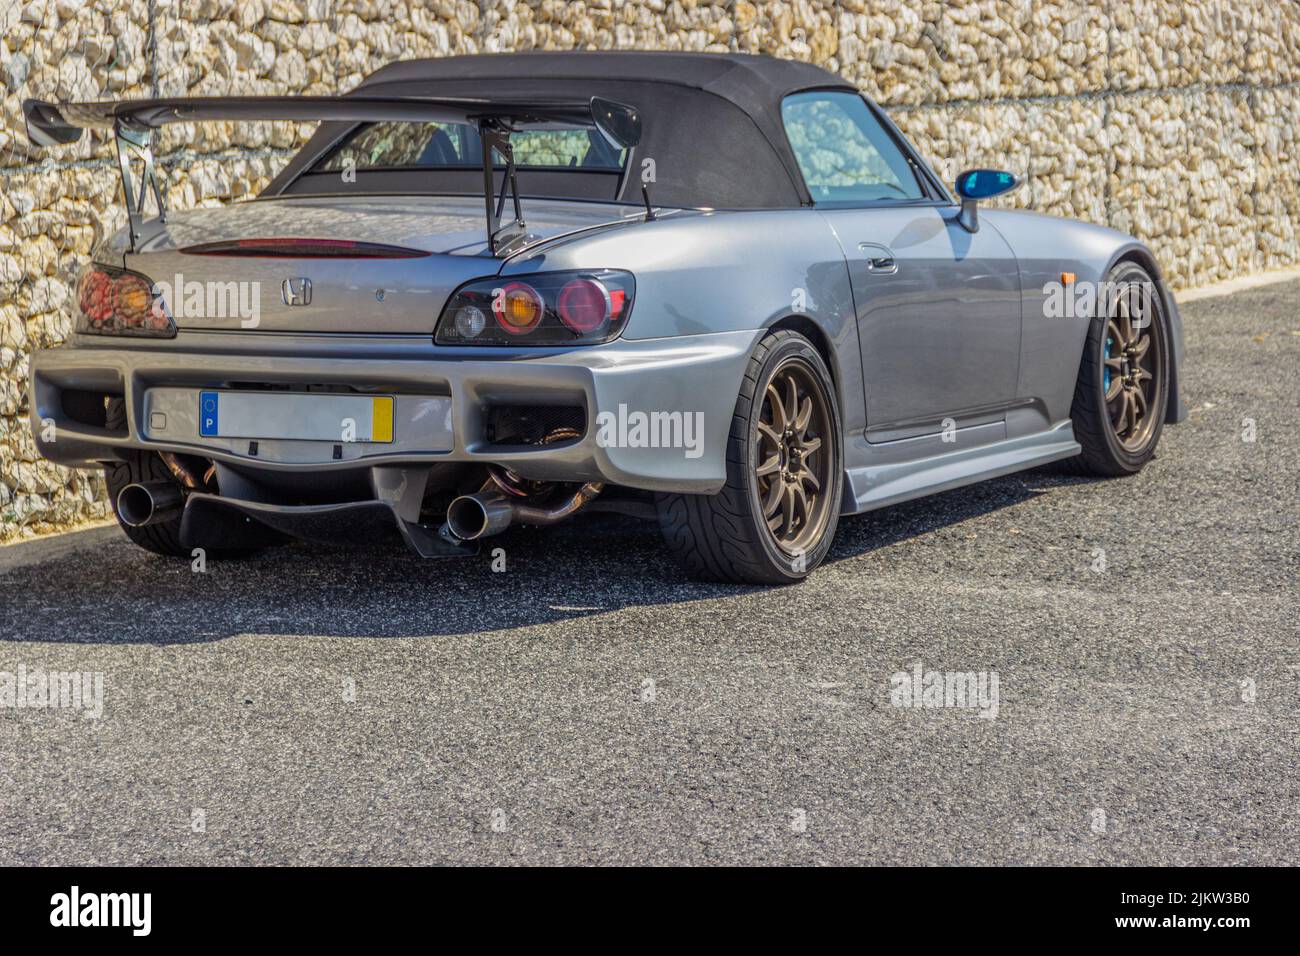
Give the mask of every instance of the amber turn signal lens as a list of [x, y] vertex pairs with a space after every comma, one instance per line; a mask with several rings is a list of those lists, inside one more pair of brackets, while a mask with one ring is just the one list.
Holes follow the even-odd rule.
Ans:
[[123, 275], [114, 282], [116, 311], [126, 325], [138, 325], [150, 308], [153, 300], [150, 290], [144, 282], [137, 277], [130, 275]]
[[505, 286], [494, 298], [493, 311], [501, 328], [512, 335], [522, 335], [532, 330], [541, 320], [545, 306], [540, 294], [529, 285], [519, 282], [512, 282]]

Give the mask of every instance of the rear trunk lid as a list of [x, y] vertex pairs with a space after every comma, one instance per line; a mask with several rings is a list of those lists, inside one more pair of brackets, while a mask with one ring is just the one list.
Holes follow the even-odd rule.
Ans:
[[[134, 254], [122, 248], [125, 266], [149, 278], [163, 294], [179, 329], [219, 329], [279, 332], [377, 334], [430, 334], [450, 294], [465, 281], [498, 273], [503, 261], [490, 255], [485, 238], [483, 199], [471, 197], [277, 197], [216, 208], [169, 213], [165, 223], [149, 222]], [[524, 206], [531, 242], [637, 219], [644, 214], [640, 207], [601, 203], [525, 200]]]

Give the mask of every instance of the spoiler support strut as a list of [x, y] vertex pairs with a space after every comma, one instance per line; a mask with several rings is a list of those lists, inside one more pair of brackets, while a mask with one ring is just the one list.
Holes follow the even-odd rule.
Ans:
[[[482, 143], [482, 154], [485, 206], [489, 252], [494, 256], [517, 240], [526, 236], [526, 223], [523, 216], [518, 188], [515, 163], [508, 130], [503, 130], [489, 125], [488, 121], [484, 120], [479, 122], [479, 132]], [[493, 154], [494, 150], [504, 158], [506, 164], [499, 193], [494, 204], [494, 169]], [[514, 221], [503, 228], [501, 224], [508, 185], [513, 203]]]
[[[141, 227], [147, 193], [153, 195], [159, 222], [166, 223], [166, 209], [151, 149], [151, 133], [128, 130], [119, 122], [114, 125], [115, 142], [124, 199], [129, 225], [129, 245], [131, 253], [136, 251], [136, 243], [142, 235]], [[141, 170], [138, 191], [133, 187], [132, 160], [140, 160]]]

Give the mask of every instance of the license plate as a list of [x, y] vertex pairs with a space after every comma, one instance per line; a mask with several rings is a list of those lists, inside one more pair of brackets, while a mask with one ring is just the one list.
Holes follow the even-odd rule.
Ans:
[[342, 394], [203, 391], [199, 393], [199, 430], [202, 437], [391, 443], [393, 439], [393, 398], [389, 396], [363, 396]]

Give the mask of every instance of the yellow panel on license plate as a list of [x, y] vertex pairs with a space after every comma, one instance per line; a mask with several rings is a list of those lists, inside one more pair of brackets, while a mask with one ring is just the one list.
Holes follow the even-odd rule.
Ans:
[[391, 443], [393, 439], [393, 397], [378, 397], [373, 399], [373, 413], [372, 440], [376, 442]]

